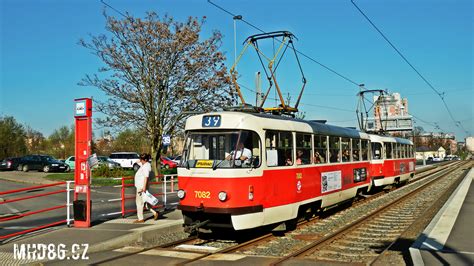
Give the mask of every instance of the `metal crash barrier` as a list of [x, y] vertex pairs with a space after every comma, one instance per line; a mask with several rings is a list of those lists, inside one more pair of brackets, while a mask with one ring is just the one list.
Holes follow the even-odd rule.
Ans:
[[69, 191], [73, 191], [71, 185], [75, 181], [67, 181], [65, 182], [60, 182], [44, 185], [29, 187], [13, 190], [4, 191], [0, 192], [0, 196], [4, 197], [4, 196], [23, 192], [26, 193], [34, 192], [41, 189], [66, 185], [66, 188], [62, 188], [55, 190], [34, 195], [22, 196], [3, 200], [0, 205], [16, 202], [34, 199], [64, 193], [66, 194], [66, 203], [55, 206], [44, 208], [37, 210], [29, 211], [22, 213], [18, 212], [8, 216], [0, 218], [0, 222], [4, 222], [34, 215], [48, 212], [64, 208], [66, 208], [66, 215], [65, 219], [33, 227], [28, 229], [5, 235], [0, 236], [0, 240], [6, 239], [42, 229], [63, 224], [69, 225], [73, 220], [70, 216], [70, 207], [72, 205]]

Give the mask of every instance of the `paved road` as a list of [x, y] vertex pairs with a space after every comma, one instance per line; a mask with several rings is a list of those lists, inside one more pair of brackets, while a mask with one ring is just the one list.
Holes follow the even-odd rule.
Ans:
[[[91, 197], [93, 202], [92, 211], [92, 223], [98, 223], [115, 218], [120, 217], [120, 214], [112, 215], [105, 215], [109, 213], [119, 213], [121, 210], [121, 201], [108, 202], [110, 199], [121, 199], [121, 189], [112, 187], [96, 187], [91, 190]], [[42, 225], [66, 219], [66, 209], [62, 208], [57, 210], [26, 216], [8, 221], [0, 222], [0, 236], [36, 227]], [[3, 204], [0, 205], [0, 218], [15, 215], [20, 215], [28, 212], [50, 207], [62, 205], [66, 204], [66, 192], [22, 201]], [[22, 192], [5, 195], [0, 195], [0, 202], [5, 200], [36, 195], [63, 189], [65, 189], [65, 185], [60, 187], [53, 187], [43, 188], [31, 191]], [[36, 185], [0, 180], [0, 191], [12, 190], [26, 187], [37, 186]], [[167, 202], [169, 203], [168, 207], [172, 208], [178, 201], [176, 195], [169, 195]], [[126, 200], [126, 209], [135, 209], [135, 204], [134, 199]], [[126, 196], [133, 196], [135, 192], [134, 188], [126, 188]], [[155, 193], [159, 192], [159, 188], [152, 187], [151, 192]], [[74, 194], [71, 192], [71, 200]], [[72, 207], [71, 209], [71, 217], [72, 215]]]

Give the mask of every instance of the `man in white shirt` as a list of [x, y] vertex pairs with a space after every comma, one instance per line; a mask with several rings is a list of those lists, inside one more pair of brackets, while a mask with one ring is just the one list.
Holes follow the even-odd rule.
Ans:
[[[134, 179], [134, 183], [137, 191], [136, 195], [137, 217], [138, 219], [133, 223], [143, 223], [144, 221], [143, 213], [143, 209], [146, 203], [143, 201], [142, 194], [147, 190], [148, 186], [148, 179], [150, 175], [151, 170], [151, 166], [149, 162], [150, 156], [149, 154], [140, 154], [140, 160], [141, 166], [135, 175]], [[150, 206], [149, 209], [153, 214], [155, 221], [158, 217], [158, 213], [153, 210], [152, 206]]]
[[236, 150], [232, 151], [226, 158], [226, 160], [230, 160], [234, 159], [234, 165], [240, 167], [243, 165], [248, 165], [250, 164], [250, 160], [252, 156], [252, 152], [248, 149], [244, 147], [244, 144], [239, 142], [237, 145]]

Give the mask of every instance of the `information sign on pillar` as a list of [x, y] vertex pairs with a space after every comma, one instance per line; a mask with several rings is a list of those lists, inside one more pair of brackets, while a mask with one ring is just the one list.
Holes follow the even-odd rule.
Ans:
[[75, 173], [74, 178], [75, 182], [74, 199], [74, 227], [90, 227], [91, 208], [90, 189], [90, 168], [88, 164], [88, 159], [91, 154], [92, 132], [92, 98], [83, 98], [79, 99], [75, 99]]

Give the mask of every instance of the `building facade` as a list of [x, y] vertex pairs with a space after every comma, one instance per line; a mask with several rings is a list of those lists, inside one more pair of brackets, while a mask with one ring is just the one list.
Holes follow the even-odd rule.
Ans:
[[393, 133], [398, 133], [403, 135], [403, 132], [410, 131], [413, 129], [412, 117], [408, 111], [408, 102], [407, 98], [401, 98], [400, 93], [390, 93], [392, 94], [374, 96], [373, 100], [374, 104], [374, 117], [368, 117], [367, 130], [376, 132], [385, 131], [389, 131]]

